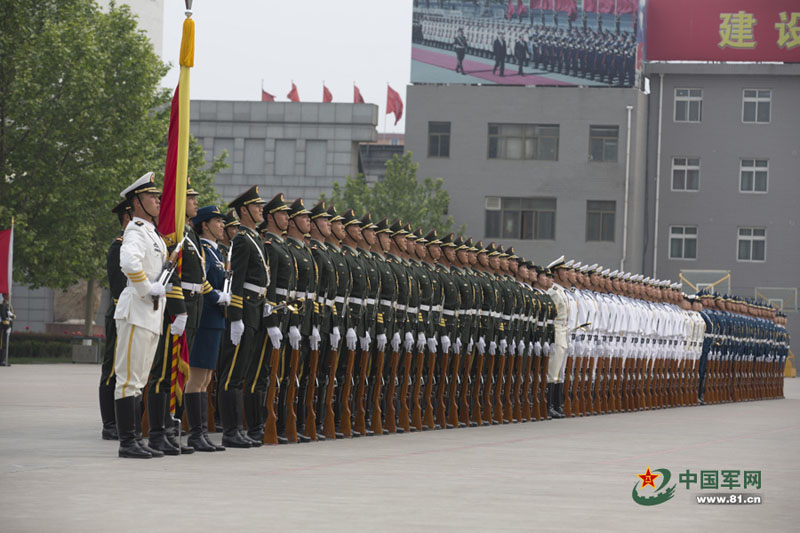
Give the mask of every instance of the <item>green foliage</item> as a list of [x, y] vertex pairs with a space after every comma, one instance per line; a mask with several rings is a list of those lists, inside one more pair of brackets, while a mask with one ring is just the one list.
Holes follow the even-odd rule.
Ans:
[[49, 334], [25, 333], [12, 333], [9, 344], [9, 356], [17, 358], [69, 358], [71, 361], [73, 340], [69, 337]]
[[[20, 0], [0, 3], [0, 178], [0, 227], [8, 227], [11, 217], [15, 217], [15, 279], [35, 287], [67, 288], [82, 279], [105, 279], [105, 250], [120, 228], [110, 210], [119, 200], [119, 192], [149, 169], [163, 176], [171, 91], [158, 88], [168, 67], [158, 58], [145, 34], [137, 29], [135, 17], [127, 6], [112, 5], [107, 13], [101, 12], [92, 0]], [[202, 200], [213, 200], [213, 175], [225, 163], [220, 159], [206, 166], [200, 145], [193, 138], [189, 170], [193, 184], [204, 196]]]
[[354, 178], [347, 176], [344, 186], [335, 182], [330, 198], [324, 195], [320, 198], [334, 204], [340, 213], [349, 208], [353, 208], [357, 215], [370, 212], [375, 222], [386, 216], [390, 222], [398, 217], [414, 227], [421, 227], [426, 231], [436, 228], [441, 235], [452, 231], [453, 217], [446, 215], [450, 196], [443, 188], [443, 179], [424, 178], [421, 182], [417, 178], [418, 164], [413, 162], [411, 153], [406, 153], [401, 156], [396, 155], [386, 163], [386, 172], [383, 180], [369, 186], [362, 174]]

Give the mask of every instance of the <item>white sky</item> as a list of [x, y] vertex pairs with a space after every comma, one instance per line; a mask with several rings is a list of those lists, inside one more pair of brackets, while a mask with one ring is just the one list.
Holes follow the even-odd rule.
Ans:
[[[276, 96], [276, 101], [285, 101], [293, 80], [297, 85], [301, 101], [321, 102], [323, 80], [332, 93], [334, 102], [353, 102], [353, 81], [358, 85], [366, 102], [380, 105], [378, 131], [404, 132], [404, 118], [394, 127], [394, 115], [384, 118], [387, 82], [400, 93], [405, 105], [405, 89], [410, 81], [410, 65], [412, 0], [195, 0], [193, 6], [196, 29], [195, 65], [191, 73], [191, 99], [242, 100], [260, 100], [261, 79], [266, 91]], [[167, 0], [165, 4], [163, 58], [174, 66], [163, 80], [163, 86], [174, 87], [178, 80], [178, 55], [185, 8], [183, 0]]]

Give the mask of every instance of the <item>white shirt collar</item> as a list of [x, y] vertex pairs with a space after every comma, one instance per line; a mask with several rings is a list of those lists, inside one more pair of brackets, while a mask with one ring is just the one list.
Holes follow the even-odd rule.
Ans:
[[214, 241], [205, 238], [201, 238], [201, 240], [206, 242], [209, 243], [216, 251], [218, 248], [218, 243]]

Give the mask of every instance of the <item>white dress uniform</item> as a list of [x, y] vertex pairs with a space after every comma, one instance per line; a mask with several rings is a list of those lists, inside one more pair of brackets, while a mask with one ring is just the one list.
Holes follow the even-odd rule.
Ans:
[[115, 400], [131, 396], [139, 396], [146, 383], [155, 353], [162, 327], [163, 313], [166, 297], [161, 295], [155, 310], [153, 299], [149, 294], [153, 283], [157, 282], [167, 257], [167, 248], [162, 238], [157, 232], [153, 224], [135, 216], [123, 234], [123, 241], [120, 252], [120, 266], [122, 271], [128, 278], [128, 285], [121, 293], [114, 316], [117, 326], [118, 337], [115, 368], [117, 379], [115, 393]]
[[565, 360], [568, 347], [567, 336], [567, 323], [570, 305], [570, 300], [565, 289], [559, 285], [554, 283], [547, 291], [556, 307], [556, 315], [554, 323], [554, 337], [555, 345], [552, 349], [548, 364], [547, 379], [549, 383], [555, 383], [560, 382], [562, 366]]

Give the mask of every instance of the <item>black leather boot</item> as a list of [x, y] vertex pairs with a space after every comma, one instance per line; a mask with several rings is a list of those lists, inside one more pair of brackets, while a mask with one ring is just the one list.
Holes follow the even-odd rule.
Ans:
[[564, 418], [563, 412], [559, 412], [558, 407], [559, 396], [557, 390], [558, 392], [558, 384], [554, 383], [547, 383], [547, 390], [548, 416], [554, 419], [560, 419]]
[[103, 427], [101, 434], [102, 440], [118, 440], [118, 435], [116, 426], [115, 407], [114, 392], [115, 386], [114, 381], [108, 385], [101, 383], [99, 387], [99, 403]]
[[200, 392], [201, 397], [200, 404], [202, 423], [202, 434], [207, 443], [214, 447], [216, 451], [224, 451], [225, 447], [214, 443], [210, 438], [208, 432], [208, 392]]
[[194, 448], [190, 446], [179, 443], [179, 437], [181, 429], [182, 409], [182, 405], [176, 406], [175, 418], [169, 408], [169, 398], [168, 394], [165, 403], [165, 437], [167, 441], [172, 447], [180, 449], [180, 454], [189, 454], [194, 453]]
[[262, 392], [256, 392], [252, 394], [245, 393], [243, 401], [245, 419], [247, 426], [246, 438], [251, 441], [252, 447], [257, 447], [263, 444], [265, 424], [265, 419], [264, 414], [265, 408], [264, 403], [266, 398], [266, 394]]
[[565, 387], [564, 383], [556, 383], [556, 403], [555, 408], [560, 418], [565, 418], [565, 415], [563, 411], [563, 406], [565, 399], [564, 391]]
[[[243, 438], [239, 431], [239, 423], [241, 420], [241, 389], [230, 389], [229, 391], [219, 391], [219, 400], [220, 414], [223, 428], [222, 445], [226, 447], [239, 448], [251, 448], [252, 446], [250, 441]], [[239, 401], [237, 404], [237, 397]]]
[[152, 457], [159, 458], [165, 456], [162, 451], [151, 448], [144, 440], [142, 436], [142, 421], [143, 407], [142, 396], [135, 396], [135, 404], [136, 406], [134, 410], [135, 416], [135, 437], [138, 444], [142, 449], [150, 453]]
[[203, 436], [202, 429], [203, 419], [200, 405], [201, 399], [201, 393], [188, 393], [184, 395], [185, 409], [189, 428], [188, 445], [194, 449], [201, 452], [212, 452], [216, 451], [215, 447], [208, 443]]
[[136, 410], [138, 406], [135, 397], [127, 397], [114, 401], [115, 418], [119, 435], [119, 457], [128, 458], [133, 458], [148, 459], [154, 457], [151, 453], [140, 446], [136, 438]]
[[159, 451], [166, 455], [175, 456], [180, 455], [180, 450], [166, 439], [165, 417], [167, 409], [168, 395], [164, 393], [156, 393], [151, 390], [148, 394], [147, 408], [148, 412], [149, 431], [147, 447], [151, 449]]

